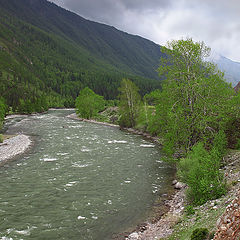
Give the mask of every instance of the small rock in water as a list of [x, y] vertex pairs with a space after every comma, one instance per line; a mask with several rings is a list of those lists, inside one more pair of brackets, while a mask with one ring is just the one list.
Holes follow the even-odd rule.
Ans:
[[183, 184], [185, 183], [177, 182], [174, 187], [176, 188], [174, 189], [181, 189], [185, 187], [187, 185]]
[[177, 184], [177, 180], [173, 180], [172, 183], [172, 185], [176, 185]]
[[136, 232], [132, 232], [134, 233], [131, 233], [128, 237], [129, 240], [137, 240], [139, 238], [139, 234]]

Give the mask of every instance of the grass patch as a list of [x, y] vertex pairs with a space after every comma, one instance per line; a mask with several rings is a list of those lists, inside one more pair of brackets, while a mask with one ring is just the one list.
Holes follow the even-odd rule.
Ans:
[[17, 135], [3, 135], [3, 140], [5, 140], [15, 137]]
[[207, 228], [209, 232], [215, 232], [216, 230], [216, 223], [218, 219], [223, 213], [225, 210], [225, 208], [221, 207], [214, 209], [210, 206], [207, 210], [199, 208], [200, 209], [195, 210], [195, 214], [190, 216], [189, 215], [185, 215], [182, 217], [182, 221], [175, 225], [174, 228], [174, 233], [166, 240], [191, 240], [191, 236], [194, 230], [200, 228]]

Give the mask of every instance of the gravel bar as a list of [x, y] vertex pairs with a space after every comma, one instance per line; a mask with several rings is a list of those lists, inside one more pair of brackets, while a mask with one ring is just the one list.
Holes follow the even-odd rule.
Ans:
[[30, 146], [32, 142], [28, 136], [21, 134], [6, 140], [2, 143], [0, 145], [0, 164], [1, 164], [16, 156], [17, 155], [24, 153]]

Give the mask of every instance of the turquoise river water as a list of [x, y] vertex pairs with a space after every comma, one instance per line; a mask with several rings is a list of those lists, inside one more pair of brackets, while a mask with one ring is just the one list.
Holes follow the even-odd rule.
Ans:
[[136, 225], [148, 217], [154, 203], [158, 197], [169, 189], [174, 171], [169, 165], [161, 161], [161, 153], [159, 147], [139, 136], [120, 131], [116, 128], [73, 120], [65, 117], [74, 111], [67, 110], [52, 110], [45, 114], [17, 118], [7, 121], [5, 126], [7, 134], [15, 134], [20, 132], [30, 135], [34, 142], [34, 146], [26, 153], [0, 168], [0, 240], [7, 240], [29, 239], [56, 240], [68, 239], [73, 240], [105, 240], [112, 239], [114, 235], [124, 231], [129, 227]]

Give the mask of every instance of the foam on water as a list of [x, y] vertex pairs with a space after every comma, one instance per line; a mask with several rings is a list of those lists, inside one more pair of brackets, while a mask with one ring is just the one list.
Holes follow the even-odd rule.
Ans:
[[128, 142], [124, 140], [112, 140], [114, 141], [110, 140], [108, 142], [109, 144], [114, 143], [120, 143], [124, 144]]
[[152, 144], [141, 144], [140, 147], [150, 148], [154, 148], [156, 146]]
[[74, 163], [73, 162], [72, 167], [84, 168], [89, 166], [92, 164], [82, 164], [78, 163]]
[[56, 158], [43, 158], [39, 160], [46, 162], [51, 162], [59, 160]]

